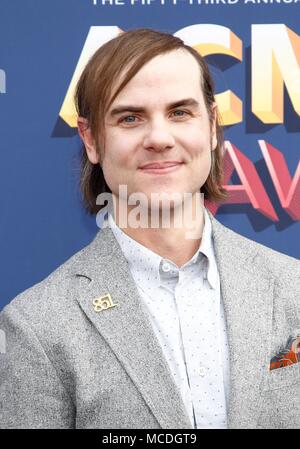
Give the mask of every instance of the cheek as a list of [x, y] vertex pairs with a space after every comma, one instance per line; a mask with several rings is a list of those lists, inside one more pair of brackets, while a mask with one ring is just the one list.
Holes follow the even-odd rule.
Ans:
[[185, 128], [180, 129], [180, 135], [178, 132], [177, 138], [178, 142], [190, 153], [194, 156], [200, 156], [206, 151], [210, 151], [211, 143], [210, 144], [211, 135], [209, 125], [210, 124], [206, 123], [197, 122]]
[[199, 137], [192, 140], [190, 140], [189, 144], [185, 145], [191, 158], [192, 159], [200, 162], [201, 161], [203, 162], [211, 159], [211, 145], [210, 140], [202, 135], [202, 136]]
[[119, 167], [119, 169], [123, 169], [130, 164], [133, 160], [134, 150], [136, 143], [135, 139], [130, 135], [125, 135], [117, 133], [116, 134], [112, 134], [106, 138], [105, 151], [104, 158], [103, 162], [108, 166], [111, 165], [115, 167]]
[[127, 139], [120, 139], [112, 136], [107, 138], [105, 147], [104, 156], [102, 162], [102, 168], [104, 177], [107, 184], [112, 191], [112, 192], [116, 193], [120, 184], [128, 184], [128, 170], [129, 170], [133, 160], [132, 156], [132, 152], [130, 144]]
[[205, 181], [209, 174], [211, 168], [211, 164], [212, 160], [211, 155], [210, 142], [206, 139], [205, 142], [201, 142], [201, 144], [196, 145], [193, 147], [192, 162], [192, 168], [193, 174], [198, 180]]
[[107, 145], [105, 149], [104, 156], [102, 162], [102, 167], [103, 171], [107, 174], [115, 173], [119, 172], [121, 167], [124, 166], [124, 153], [121, 152], [123, 151], [118, 151], [116, 148], [111, 145]]
[[208, 176], [211, 168], [211, 153], [209, 152], [205, 152], [201, 154], [195, 159], [195, 163], [193, 166], [193, 173], [196, 178], [201, 178], [202, 181], [205, 177], [205, 180]]

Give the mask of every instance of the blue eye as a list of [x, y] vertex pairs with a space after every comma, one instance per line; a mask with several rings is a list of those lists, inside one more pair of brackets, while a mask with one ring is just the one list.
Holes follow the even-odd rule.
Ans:
[[123, 117], [122, 120], [123, 122], [128, 123], [134, 123], [136, 118], [134, 115], [128, 115], [130, 116]]
[[177, 110], [173, 111], [173, 114], [177, 117], [181, 117], [187, 114], [187, 112], [182, 110]]

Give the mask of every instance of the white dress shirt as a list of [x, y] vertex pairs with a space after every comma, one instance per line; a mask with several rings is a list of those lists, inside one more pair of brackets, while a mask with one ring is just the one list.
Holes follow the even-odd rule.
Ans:
[[219, 275], [214, 252], [210, 217], [205, 209], [205, 222], [200, 247], [191, 259], [180, 268], [173, 262], [160, 256], [131, 238], [118, 227], [110, 213], [108, 217], [108, 223], [129, 263], [129, 267], [140, 294], [142, 305], [149, 315], [153, 329], [160, 344], [175, 381], [179, 389], [192, 425], [196, 428], [227, 428], [227, 405], [229, 381], [229, 360], [226, 328], [223, 307], [221, 299]]

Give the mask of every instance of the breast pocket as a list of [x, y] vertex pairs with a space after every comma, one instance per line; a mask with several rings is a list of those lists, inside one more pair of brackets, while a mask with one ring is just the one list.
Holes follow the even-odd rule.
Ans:
[[271, 370], [265, 374], [261, 387], [262, 391], [279, 389], [291, 386], [300, 382], [300, 363], [296, 363], [291, 365]]
[[273, 428], [277, 429], [292, 428], [300, 428], [300, 405], [299, 401], [300, 393], [300, 363], [272, 370], [265, 374], [261, 387], [261, 403], [260, 412], [258, 420], [258, 428]]

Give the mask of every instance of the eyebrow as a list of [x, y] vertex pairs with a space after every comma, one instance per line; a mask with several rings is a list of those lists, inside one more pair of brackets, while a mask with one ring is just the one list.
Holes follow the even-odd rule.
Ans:
[[[131, 112], [144, 113], [146, 110], [146, 108], [132, 105], [119, 105], [112, 109], [109, 114], [112, 118], [113, 117], [122, 113], [127, 112]], [[174, 102], [170, 103], [167, 105], [167, 109], [173, 109], [179, 107], [186, 106], [190, 106], [195, 108], [199, 106], [199, 104], [195, 99], [191, 98], [186, 98], [188, 99], [184, 99]]]

